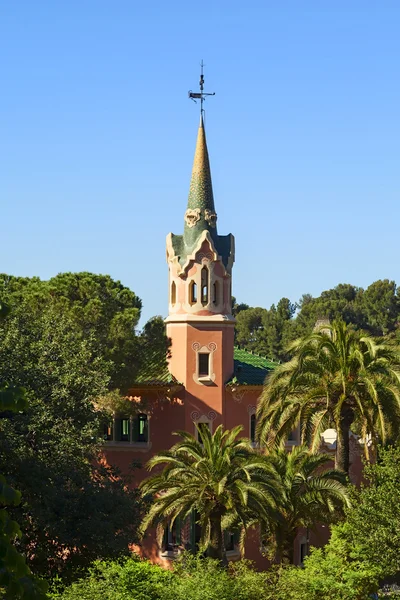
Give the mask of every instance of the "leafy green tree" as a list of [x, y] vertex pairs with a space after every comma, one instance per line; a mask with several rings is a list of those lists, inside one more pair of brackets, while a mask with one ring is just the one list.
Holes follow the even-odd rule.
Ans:
[[236, 343], [240, 346], [248, 350], [256, 352], [260, 354], [266, 354], [268, 350], [268, 346], [264, 330], [264, 323], [265, 317], [268, 312], [267, 310], [259, 307], [254, 308], [248, 308], [239, 312], [236, 317]]
[[349, 284], [339, 284], [333, 288], [322, 292], [317, 298], [305, 293], [296, 305], [283, 297], [276, 306], [272, 305], [269, 310], [260, 307], [254, 308], [244, 304], [237, 305], [235, 300], [234, 308], [237, 324], [235, 329], [237, 342], [244, 348], [270, 357], [276, 360], [288, 360], [290, 356], [287, 351], [288, 344], [295, 339], [309, 335], [313, 330], [317, 321], [321, 319], [332, 321], [341, 320], [357, 329], [364, 330], [375, 336], [385, 336], [398, 337], [398, 326], [400, 319], [400, 303], [398, 290], [395, 282], [386, 279], [376, 281], [365, 289]]
[[268, 342], [268, 355], [276, 360], [287, 360], [288, 356], [286, 349], [288, 341], [292, 339], [293, 319], [297, 305], [291, 303], [288, 298], [282, 298], [278, 303], [276, 307], [272, 305], [268, 316], [265, 320], [265, 329]]
[[[19, 506], [21, 499], [21, 494], [6, 483], [5, 477], [0, 473], [0, 595], [6, 598], [40, 600], [46, 597], [47, 586], [45, 582], [32, 576], [25, 559], [17, 550], [14, 545], [16, 538], [21, 537], [22, 533], [17, 522], [11, 519], [6, 507]], [[0, 412], [14, 413], [26, 409], [28, 405], [24, 389], [16, 387], [2, 386], [0, 390]], [[6, 305], [0, 304], [0, 319], [4, 318], [10, 311]]]
[[207, 427], [200, 429], [201, 442], [187, 432], [179, 432], [181, 440], [168, 451], [159, 453], [153, 456], [148, 463], [149, 470], [162, 466], [163, 470], [143, 481], [141, 487], [143, 496], [154, 495], [154, 500], [141, 525], [144, 531], [151, 525], [165, 524], [166, 520], [173, 522], [178, 517], [184, 519], [196, 511], [201, 525], [201, 547], [207, 550], [210, 557], [215, 558], [226, 564], [223, 530], [234, 524], [245, 529], [254, 519], [255, 514], [267, 521], [274, 508], [278, 492], [278, 486], [274, 471], [264, 458], [254, 452], [249, 440], [237, 437], [242, 430], [241, 426], [224, 431], [220, 425], [212, 435]]
[[244, 303], [240, 303], [238, 304], [236, 299], [233, 295], [232, 298], [232, 315], [236, 317], [242, 310], [245, 310], [249, 308], [249, 306], [248, 305]]
[[360, 294], [360, 302], [365, 318], [365, 326], [375, 335], [380, 336], [385, 335], [395, 330], [399, 318], [400, 310], [400, 303], [396, 292], [397, 287], [394, 281], [391, 281], [387, 280], [379, 280], [370, 285], [367, 289]]
[[246, 349], [269, 357], [276, 360], [284, 359], [287, 355], [285, 351], [285, 347], [290, 336], [292, 324], [292, 319], [297, 305], [292, 304], [287, 298], [282, 298], [276, 307], [273, 304], [269, 310], [258, 307], [248, 307], [237, 313], [236, 320], [236, 343], [240, 346]]
[[400, 446], [386, 448], [379, 448], [378, 461], [373, 464], [367, 464], [364, 469], [365, 482], [359, 491], [355, 490], [355, 496], [352, 509], [348, 513], [346, 521], [340, 531], [341, 536], [346, 539], [350, 547], [357, 547], [364, 561], [370, 568], [375, 567], [379, 570], [380, 579], [395, 577], [400, 584], [400, 558], [398, 550], [400, 546], [400, 504], [398, 500], [400, 485]]
[[349, 496], [346, 487], [346, 478], [343, 472], [328, 468], [328, 463], [332, 460], [328, 455], [320, 454], [311, 454], [305, 446], [298, 446], [288, 452], [284, 449], [276, 449], [268, 454], [267, 458], [278, 475], [281, 488], [283, 492], [280, 499], [276, 518], [266, 523], [263, 529], [263, 539], [268, 548], [268, 553], [271, 559], [279, 559], [283, 562], [293, 563], [294, 542], [299, 529], [303, 527], [314, 528], [316, 524], [329, 524], [343, 513], [343, 508], [350, 505]]
[[[96, 558], [113, 557], [128, 553], [128, 545], [137, 538], [136, 531], [141, 519], [141, 503], [138, 493], [128, 489], [129, 481], [110, 466], [99, 462], [102, 439], [102, 415], [95, 409], [93, 400], [108, 393], [113, 384], [113, 378], [125, 369], [122, 359], [118, 358], [118, 328], [111, 312], [119, 309], [106, 299], [103, 313], [107, 315], [97, 321], [88, 303], [70, 298], [53, 298], [50, 293], [48, 284], [37, 280], [19, 281], [12, 278], [5, 285], [7, 296], [13, 301], [14, 309], [0, 326], [0, 378], [10, 386], [25, 386], [30, 404], [22, 414], [5, 412], [0, 423], [0, 462], [10, 484], [22, 491], [22, 503], [12, 510], [13, 517], [20, 523], [23, 534], [17, 545], [26, 555], [33, 572], [52, 577], [58, 573], [67, 578], [76, 575]], [[132, 324], [121, 328], [121, 348], [129, 349], [127, 365], [135, 355], [130, 354], [130, 339], [142, 349], [152, 345], [152, 332], [126, 339], [123, 332], [132, 329]], [[155, 352], [162, 354], [163, 341], [157, 340]], [[113, 340], [102, 331], [108, 322]]]
[[361, 328], [365, 327], [366, 322], [359, 299], [361, 289], [349, 284], [340, 284], [331, 290], [323, 291], [319, 297], [315, 298], [308, 294], [304, 294], [299, 302], [299, 311], [294, 323], [292, 333], [293, 339], [310, 334], [313, 330], [318, 319], [337, 320], [342, 320], [348, 324], [350, 323]]
[[301, 423], [301, 439], [308, 443], [313, 451], [319, 448], [322, 433], [333, 425], [337, 432], [336, 467], [348, 473], [349, 469], [349, 433], [352, 426], [366, 439], [369, 434], [373, 444], [378, 437], [383, 443], [398, 436], [400, 424], [400, 356], [398, 350], [376, 342], [371, 337], [352, 330], [343, 321], [337, 321], [331, 326], [325, 325], [323, 329], [295, 342], [292, 347], [293, 357], [291, 361], [276, 368], [268, 379], [260, 399], [258, 410], [258, 436], [263, 443], [273, 444], [277, 440], [283, 440]]
[[108, 385], [109, 389], [119, 388], [124, 392], [133, 382], [136, 374], [146, 366], [146, 357], [150, 352], [153, 362], [159, 361], [161, 369], [165, 364], [168, 347], [168, 341], [161, 318], [152, 319], [144, 328], [143, 335], [138, 335], [135, 330], [138, 324], [142, 304], [140, 299], [129, 289], [107, 275], [98, 275], [84, 272], [60, 274], [48, 281], [0, 275], [1, 298], [12, 306], [18, 307], [23, 304], [30, 315], [31, 319], [39, 319], [42, 312], [48, 309], [55, 315], [59, 314], [69, 318], [76, 328], [96, 343], [98, 355], [107, 363]]
[[[18, 506], [21, 499], [21, 494], [6, 483], [5, 478], [0, 474], [0, 587], [0, 597], [8, 599], [39, 600], [46, 598], [47, 584], [39, 578], [33, 577], [24, 556], [19, 553], [15, 547], [15, 540], [22, 535], [21, 530], [17, 522], [10, 517], [7, 507]], [[0, 406], [2, 406], [1, 397], [0, 399]]]

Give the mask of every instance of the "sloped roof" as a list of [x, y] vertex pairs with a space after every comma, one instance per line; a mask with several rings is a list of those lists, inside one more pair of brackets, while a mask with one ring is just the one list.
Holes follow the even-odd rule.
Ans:
[[268, 373], [275, 368], [278, 364], [262, 356], [246, 351], [246, 350], [235, 347], [234, 352], [234, 375], [227, 384], [249, 385], [262, 386]]
[[145, 360], [146, 365], [145, 369], [138, 373], [133, 383], [132, 387], [145, 386], [159, 386], [180, 385], [176, 378], [169, 372], [166, 360], [164, 365], [160, 365], [160, 361], [159, 354], [154, 353], [148, 355]]
[[[235, 384], [239, 385], [258, 386], [262, 386], [268, 373], [278, 365], [274, 362], [264, 357], [236, 347], [234, 349], [234, 374], [227, 383], [229, 385]], [[160, 367], [159, 362], [159, 357], [154, 354], [154, 356], [149, 356], [146, 362], [146, 369], [137, 375], [131, 387], [148, 386], [156, 386], [183, 385], [169, 372], [167, 364]]]

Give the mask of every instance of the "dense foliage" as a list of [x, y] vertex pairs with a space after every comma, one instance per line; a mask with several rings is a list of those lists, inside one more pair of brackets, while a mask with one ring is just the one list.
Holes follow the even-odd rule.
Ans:
[[84, 273], [60, 275], [47, 281], [1, 276], [1, 294], [10, 304], [12, 310], [0, 326], [0, 380], [11, 386], [24, 386], [30, 403], [22, 413], [3, 412], [0, 422], [0, 466], [10, 484], [21, 491], [23, 501], [11, 511], [24, 533], [17, 545], [26, 556], [33, 571], [51, 578], [58, 572], [64, 577], [78, 576], [94, 559], [112, 557], [128, 553], [128, 545], [137, 539], [137, 527], [141, 519], [141, 502], [137, 493], [128, 490], [127, 481], [113, 468], [98, 461], [102, 437], [102, 416], [92, 402], [98, 397], [106, 395], [117, 386], [123, 390], [127, 383], [127, 373], [131, 371], [133, 377], [148, 350], [164, 364], [167, 345], [165, 335], [160, 333], [157, 320], [149, 322], [143, 335], [137, 335], [134, 330], [140, 314], [141, 302], [131, 291], [109, 277]]
[[199, 441], [188, 432], [178, 432], [181, 440], [168, 451], [155, 454], [148, 463], [148, 469], [163, 466], [163, 470], [143, 481], [141, 487], [144, 496], [154, 495], [153, 502], [143, 522], [144, 531], [151, 525], [165, 525], [169, 519], [171, 526], [176, 518], [187, 519], [195, 510], [198, 514], [202, 534], [200, 548], [207, 551], [209, 556], [227, 564], [223, 531], [235, 526], [245, 529], [257, 519], [269, 520], [275, 509], [279, 494], [279, 483], [274, 471], [264, 457], [254, 452], [249, 439], [237, 438], [242, 430], [241, 426], [225, 431], [220, 425], [212, 435], [208, 427], [199, 429]]
[[98, 563], [88, 577], [66, 589], [63, 593], [54, 596], [54, 600], [139, 600], [146, 598], [157, 600], [256, 600], [260, 598], [267, 600], [370, 600], [386, 580], [393, 581], [400, 573], [399, 549], [400, 545], [400, 504], [398, 500], [400, 484], [400, 447], [387, 449], [380, 449], [378, 463], [366, 467], [366, 484], [359, 490], [353, 490], [354, 500], [344, 522], [333, 526], [331, 539], [323, 549], [312, 549], [310, 556], [306, 558], [304, 568], [298, 567], [271, 568], [264, 572], [254, 572], [246, 561], [230, 564], [228, 569], [223, 569], [217, 561], [186, 555], [175, 563], [173, 572], [167, 572], [159, 567], [132, 558], [120, 563]]
[[293, 564], [295, 539], [300, 528], [316, 528], [317, 524], [330, 524], [344, 514], [344, 509], [350, 507], [350, 500], [346, 484], [346, 478], [343, 472], [330, 468], [331, 457], [323, 454], [311, 454], [305, 446], [296, 446], [289, 452], [284, 449], [276, 449], [268, 454], [267, 458], [277, 475], [280, 491], [277, 511], [273, 518], [263, 524], [262, 540], [268, 554], [271, 559]]
[[[296, 341], [291, 347], [293, 358], [288, 362], [277, 367], [267, 380], [259, 402], [257, 414], [258, 422], [257, 429], [261, 443], [270, 444], [284, 440], [297, 426], [301, 426], [301, 438], [315, 451], [319, 449], [322, 433], [332, 426], [337, 433], [336, 467], [348, 473], [349, 469], [349, 442], [350, 428], [361, 434], [363, 440], [368, 441], [373, 445], [377, 439], [384, 443], [389, 439], [398, 439], [400, 430], [400, 354], [397, 348], [378, 342], [368, 335], [354, 330], [342, 321], [334, 321], [332, 325], [327, 325], [311, 334]], [[367, 452], [370, 444], [365, 443], [364, 447]]]
[[304, 294], [298, 303], [292, 303], [287, 298], [283, 298], [269, 309], [239, 304], [234, 299], [233, 312], [237, 319], [236, 330], [236, 343], [242, 347], [277, 360], [287, 360], [289, 356], [287, 350], [288, 342], [311, 333], [317, 321], [321, 319], [341, 319], [347, 324], [351, 324], [357, 329], [361, 329], [376, 337], [385, 336], [389, 339], [397, 337], [397, 328], [400, 317], [400, 295], [395, 282], [386, 279], [376, 281], [365, 289], [348, 284], [339, 284], [333, 289], [322, 292], [319, 297], [313, 297], [309, 294]]
[[244, 561], [230, 565], [229, 570], [221, 568], [218, 561], [185, 555], [174, 566], [173, 572], [167, 571], [159, 567], [133, 557], [117, 563], [113, 562], [98, 563], [92, 568], [88, 577], [74, 584], [60, 593], [51, 596], [52, 600], [218, 600], [257, 600], [261, 598], [272, 600], [271, 589], [271, 575], [267, 573], [259, 573], [251, 569], [248, 563]]
[[[29, 600], [40, 600], [45, 597], [47, 586], [45, 582], [37, 578], [33, 577], [23, 555], [19, 553], [15, 547], [15, 540], [20, 537], [22, 533], [18, 523], [11, 518], [7, 508], [18, 506], [21, 501], [21, 493], [8, 485], [4, 476], [0, 473], [0, 597]], [[0, 412], [7, 411], [12, 414], [26, 409], [28, 405], [24, 388], [6, 385], [4, 382], [0, 382]], [[9, 312], [9, 308], [3, 302], [0, 306], [0, 319], [4, 318]]]
[[350, 547], [356, 548], [364, 563], [371, 568], [379, 569], [379, 577], [383, 579], [394, 577], [400, 583], [400, 483], [400, 444], [386, 449], [380, 447], [377, 463], [365, 465], [364, 471], [365, 483], [360, 491], [356, 491], [352, 510], [348, 513], [346, 521], [341, 527], [341, 536], [347, 540]]

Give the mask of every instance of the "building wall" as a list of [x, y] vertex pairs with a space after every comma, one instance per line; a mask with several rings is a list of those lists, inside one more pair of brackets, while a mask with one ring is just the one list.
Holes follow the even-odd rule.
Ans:
[[[187, 389], [182, 389], [169, 398], [161, 390], [152, 392], [140, 390], [134, 391], [133, 402], [142, 399], [143, 409], [149, 416], [149, 444], [134, 444], [130, 442], [106, 442], [104, 449], [104, 457], [107, 463], [117, 466], [125, 474], [132, 473], [131, 469], [132, 463], [140, 463], [143, 468], [135, 468], [133, 486], [137, 486], [149, 473], [144, 466], [153, 454], [169, 448], [178, 440], [171, 432], [183, 429], [195, 434], [195, 423], [199, 421], [209, 421], [213, 431], [220, 423], [226, 428], [231, 428], [237, 425], [243, 425], [243, 436], [250, 437], [250, 416], [254, 411], [261, 388], [243, 389], [233, 392], [231, 388], [225, 386], [220, 378], [216, 378], [215, 385], [209, 386], [196, 383], [193, 375], [195, 368], [194, 352], [188, 356], [188, 373], [192, 376], [187, 378]], [[189, 336], [190, 340], [195, 339], [202, 343], [211, 343], [210, 339], [217, 345], [215, 365], [219, 373], [225, 368], [223, 352], [217, 351], [223, 344], [223, 334], [217, 330], [206, 331], [192, 327]], [[143, 556], [157, 563], [168, 567], [169, 559], [162, 556], [155, 539], [155, 531], [149, 531], [140, 547], [134, 547]], [[251, 530], [248, 535], [245, 548], [245, 556], [254, 561], [257, 568], [266, 569], [269, 563], [260, 551], [260, 542], [257, 530]], [[239, 559], [239, 553], [231, 553], [230, 559]], [[226, 335], [230, 336], [233, 328], [229, 328]], [[187, 339], [185, 332], [183, 339]]]

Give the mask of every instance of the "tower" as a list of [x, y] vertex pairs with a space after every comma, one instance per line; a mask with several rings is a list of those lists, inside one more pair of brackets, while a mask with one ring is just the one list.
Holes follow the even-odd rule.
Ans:
[[232, 234], [221, 236], [217, 230], [217, 216], [214, 203], [211, 174], [202, 109], [200, 119], [186, 212], [184, 216], [184, 235], [168, 234], [167, 239], [167, 261], [169, 269], [169, 315], [166, 320], [167, 334], [171, 339], [171, 359], [169, 365], [170, 372], [185, 388], [185, 428], [191, 432], [195, 429], [193, 423], [207, 423], [212, 429], [224, 420], [225, 384], [232, 375], [234, 368], [234, 320], [231, 309], [231, 277], [234, 258], [234, 238]]

